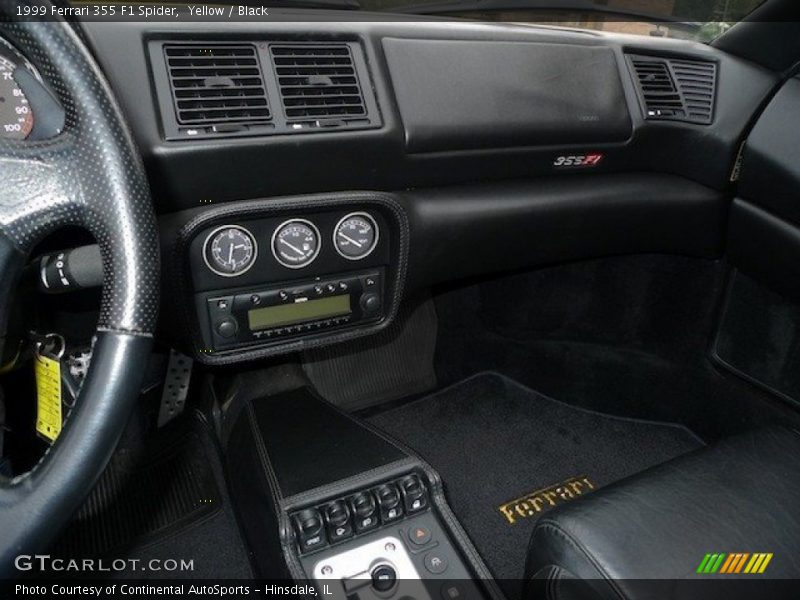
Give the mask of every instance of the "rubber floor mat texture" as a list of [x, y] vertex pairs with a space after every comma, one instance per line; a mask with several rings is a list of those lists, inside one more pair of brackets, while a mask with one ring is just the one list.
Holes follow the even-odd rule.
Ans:
[[133, 545], [144, 544], [186, 524], [209, 516], [220, 509], [219, 491], [210, 468], [203, 444], [199, 436], [192, 432], [184, 435], [154, 455], [146, 458], [121, 452], [116, 453], [87, 500], [75, 516], [56, 548], [57, 553], [75, 556], [98, 556]]
[[520, 597], [528, 541], [535, 521], [554, 507], [590, 493], [598, 488], [702, 446], [702, 442], [687, 429], [681, 426], [613, 417], [567, 405], [537, 393], [495, 373], [482, 373], [427, 397], [370, 417], [369, 421], [414, 449], [442, 475], [449, 502], [489, 567], [510, 598]]

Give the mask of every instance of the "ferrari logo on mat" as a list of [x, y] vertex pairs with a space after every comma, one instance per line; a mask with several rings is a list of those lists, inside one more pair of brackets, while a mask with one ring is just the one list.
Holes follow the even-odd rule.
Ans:
[[574, 499], [596, 488], [586, 475], [568, 479], [560, 483], [524, 495], [518, 498], [505, 503], [498, 508], [509, 524], [515, 524], [517, 520], [536, 516], [546, 510]]
[[713, 553], [706, 554], [696, 571], [699, 574], [760, 574], [764, 573], [773, 556], [772, 553]]

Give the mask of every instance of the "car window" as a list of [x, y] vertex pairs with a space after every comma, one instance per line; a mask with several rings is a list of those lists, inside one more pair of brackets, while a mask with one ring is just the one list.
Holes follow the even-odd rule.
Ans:
[[525, 24], [540, 24], [582, 29], [658, 37], [668, 37], [708, 42], [719, 36], [762, 4], [764, 0], [592, 0], [586, 1], [564, 0], [459, 0], [452, 1], [387, 0], [361, 0], [361, 9], [455, 17], [476, 20]]

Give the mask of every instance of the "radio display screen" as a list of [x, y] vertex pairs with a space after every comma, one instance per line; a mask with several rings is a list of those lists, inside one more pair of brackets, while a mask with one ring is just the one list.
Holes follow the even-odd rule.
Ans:
[[255, 331], [306, 322], [351, 314], [350, 294], [344, 294], [288, 304], [278, 305], [255, 309], [248, 311], [248, 319], [250, 330]]

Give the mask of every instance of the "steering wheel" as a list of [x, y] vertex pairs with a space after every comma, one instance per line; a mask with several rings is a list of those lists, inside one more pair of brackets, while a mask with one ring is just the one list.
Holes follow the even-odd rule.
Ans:
[[0, 478], [0, 577], [14, 577], [14, 558], [20, 554], [44, 550], [78, 507], [103, 470], [120, 437], [137, 397], [144, 368], [150, 354], [158, 307], [159, 261], [156, 223], [142, 162], [110, 89], [90, 53], [66, 22], [12, 22], [10, 2], [0, 0], [0, 34], [16, 45], [38, 69], [64, 107], [67, 115], [62, 133], [51, 139], [38, 141], [0, 139], [0, 350], [4, 341], [12, 291], [17, 284], [26, 259], [38, 240], [64, 226], [81, 226], [90, 232], [99, 244], [103, 260], [104, 280], [101, 309], [91, 363], [75, 405], [59, 437], [33, 469], [12, 479]]

